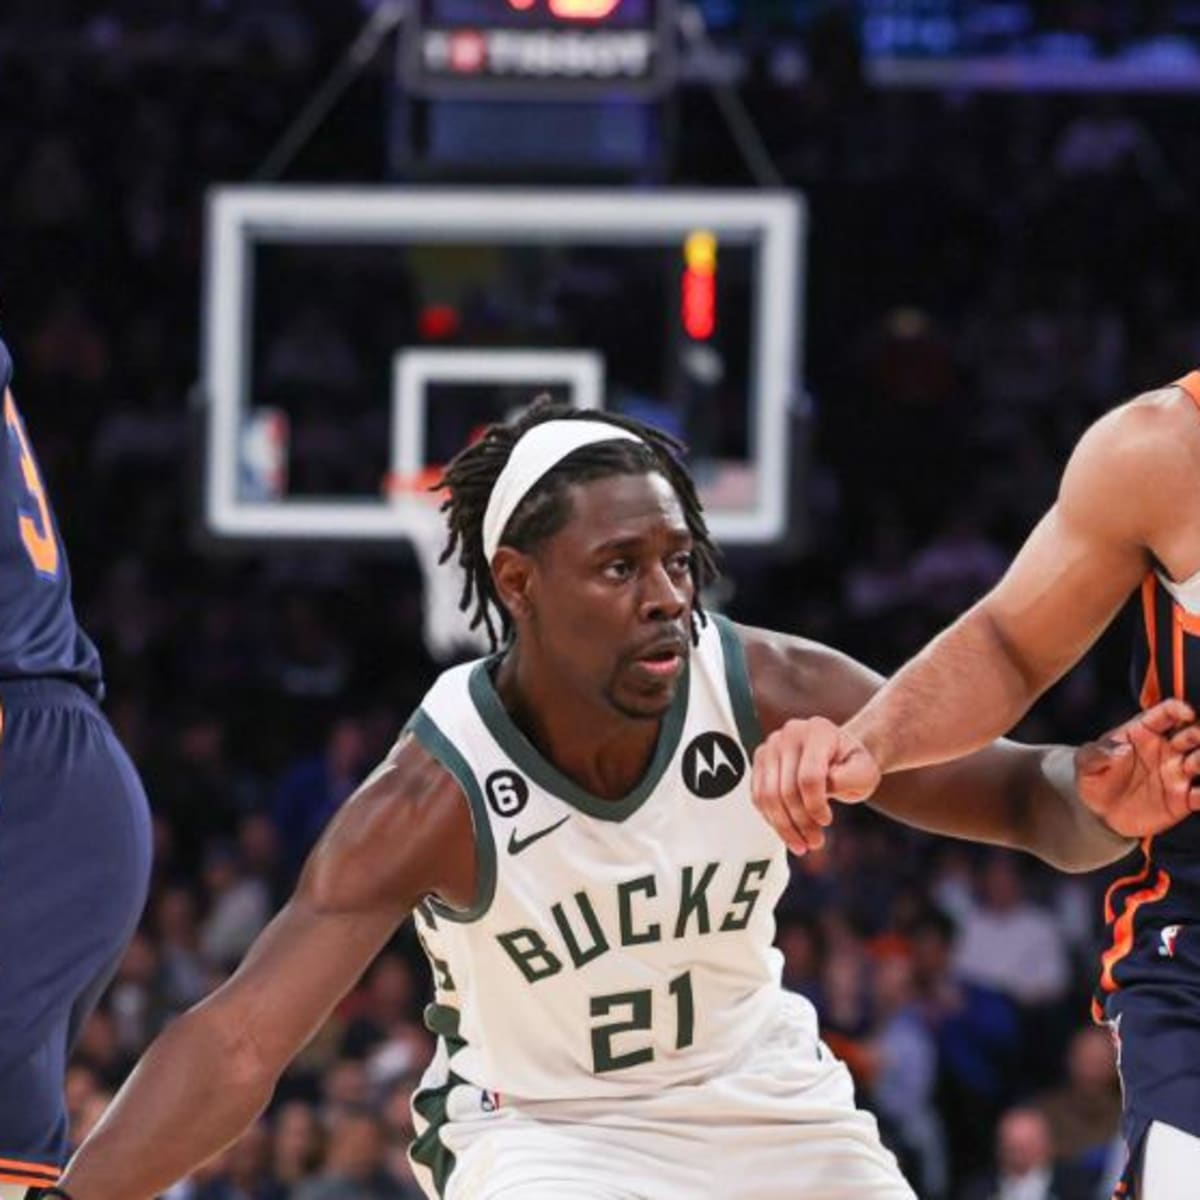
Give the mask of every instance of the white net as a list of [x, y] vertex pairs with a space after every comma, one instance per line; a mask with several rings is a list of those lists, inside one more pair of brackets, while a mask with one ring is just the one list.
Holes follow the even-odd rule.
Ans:
[[487, 652], [490, 646], [484, 629], [469, 630], [469, 616], [458, 608], [465, 576], [455, 561], [439, 564], [438, 560], [445, 544], [447, 533], [444, 518], [434, 502], [413, 504], [410, 521], [406, 528], [412, 540], [424, 578], [423, 615], [423, 637], [430, 654], [439, 662]]

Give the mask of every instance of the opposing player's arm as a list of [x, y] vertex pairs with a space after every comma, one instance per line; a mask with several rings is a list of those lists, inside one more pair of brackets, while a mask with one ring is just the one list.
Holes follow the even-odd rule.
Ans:
[[432, 892], [455, 906], [469, 907], [475, 886], [473, 839], [468, 805], [455, 781], [408, 734], [341, 810], [312, 853], [293, 897], [258, 939], [231, 980], [173, 1024], [151, 1046], [100, 1123], [73, 1158], [62, 1182], [76, 1200], [149, 1200], [236, 1138], [265, 1106], [283, 1069], [314, 1033], [420, 899]]
[[[1115, 860], [1129, 850], [1134, 842], [1115, 833], [1083, 803], [1076, 788], [1080, 769], [1103, 766], [1067, 747], [1033, 747], [1000, 740], [956, 762], [887, 775], [869, 802], [873, 807], [896, 820], [933, 833], [1025, 850], [1066, 871], [1088, 870]], [[882, 678], [850, 657], [813, 642], [739, 626], [746, 651], [755, 703], [764, 735], [768, 737], [792, 720], [819, 716], [840, 724], [880, 690]], [[796, 777], [800, 748], [793, 746], [782, 756], [770, 755], [781, 805], [770, 821], [786, 835], [795, 849], [820, 843], [823, 836], [800, 802]], [[1093, 755], [1103, 755], [1103, 748], [1089, 747]]]
[[1195, 468], [1185, 447], [1200, 434], [1195, 411], [1178, 393], [1168, 392], [1137, 400], [1103, 417], [1081, 438], [1064, 473], [1057, 501], [1033, 531], [1001, 582], [895, 675], [847, 727], [885, 772], [950, 759], [978, 748], [1014, 726], [1036, 698], [1071, 667], [1088, 650], [1145, 574], [1168, 529], [1178, 525], [1179, 497], [1195, 486], [1187, 481]]

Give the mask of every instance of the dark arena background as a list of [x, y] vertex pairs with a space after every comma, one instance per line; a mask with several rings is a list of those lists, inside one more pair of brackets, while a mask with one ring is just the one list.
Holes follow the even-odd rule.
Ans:
[[[0, 329], [73, 565], [77, 611], [105, 657], [109, 715], [144, 775], [156, 818], [156, 874], [142, 927], [75, 1053], [67, 1082], [73, 1142], [88, 1132], [150, 1038], [227, 976], [289, 890], [318, 832], [390, 744], [440, 667], [474, 649], [453, 612], [458, 589], [433, 569], [441, 533], [422, 486], [475, 430], [543, 390], [652, 421], [684, 438], [727, 568], [708, 602], [736, 619], [811, 636], [888, 672], [992, 584], [1052, 496], [1066, 454], [1086, 424], [1120, 400], [1180, 376], [1199, 361], [1200, 3], [1080, 0], [379, 0], [6, 0], [0, 11]], [[1027, 857], [931, 838], [844, 807], [826, 851], [798, 859], [778, 918], [786, 986], [806, 994], [920, 1197], [985, 1199], [996, 1157], [1057, 1165], [1079, 1200], [1107, 1197], [1120, 1166], [1118, 1077], [1108, 1035], [1087, 1022], [1109, 873], [1062, 876]], [[407, 1166], [408, 1098], [432, 1048], [420, 1019], [429, 984], [412, 929], [404, 929], [285, 1076], [266, 1115], [245, 1138], [169, 1193], [174, 1200], [397, 1200], [418, 1195]], [[1015, 732], [1029, 742], [1086, 740], [1132, 714], [1124, 619]]]

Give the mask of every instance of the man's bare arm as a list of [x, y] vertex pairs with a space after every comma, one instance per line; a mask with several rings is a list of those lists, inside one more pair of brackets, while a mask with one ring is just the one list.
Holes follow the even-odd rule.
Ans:
[[[1105, 750], [1092, 744], [1083, 751], [1061, 746], [1025, 746], [1001, 740], [957, 762], [910, 770], [886, 777], [869, 803], [881, 812], [904, 823], [929, 832], [1024, 850], [1065, 871], [1084, 871], [1104, 865], [1126, 854], [1135, 842], [1115, 832], [1082, 801], [1077, 786], [1081, 771], [1095, 771]], [[776, 732], [789, 720], [819, 716], [839, 724], [880, 690], [882, 678], [851, 658], [819, 644], [755, 629], [738, 627], [746, 650], [756, 705], [765, 736]], [[793, 830], [807, 845], [818, 844], [823, 835], [814, 823]], [[807, 819], [796, 795], [788, 810], [798, 823]], [[1199, 730], [1189, 734], [1188, 749], [1200, 746]], [[786, 768], [780, 771], [779, 788], [787, 791]]]
[[450, 776], [408, 735], [337, 815], [310, 857], [294, 896], [257, 940], [233, 978], [173, 1024], [150, 1047], [100, 1123], [73, 1158], [61, 1183], [76, 1200], [149, 1200], [235, 1139], [267, 1104], [280, 1074], [423, 896], [433, 892], [457, 906], [470, 904], [476, 880], [468, 805]]
[[1063, 476], [1057, 502], [1037, 526], [1000, 583], [902, 669], [847, 726], [847, 735], [863, 744], [883, 772], [955, 758], [980, 747], [1015, 725], [1037, 697], [1085, 654], [1157, 558], [1163, 561], [1170, 528], [1179, 524], [1180, 494], [1195, 494], [1188, 443], [1200, 436], [1200, 424], [1189, 402], [1172, 390], [1144, 397], [1110, 413], [1088, 431], [1077, 446]]

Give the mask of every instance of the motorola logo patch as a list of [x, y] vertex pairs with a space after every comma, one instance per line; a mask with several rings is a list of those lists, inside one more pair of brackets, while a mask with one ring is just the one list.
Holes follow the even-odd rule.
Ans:
[[733, 738], [718, 732], [706, 732], [696, 736], [685, 749], [682, 761], [682, 772], [685, 785], [696, 796], [703, 799], [715, 799], [726, 795], [736, 787], [745, 774], [746, 762], [742, 749]]
[[529, 794], [528, 784], [518, 772], [506, 769], [492, 772], [485, 781], [484, 788], [489, 805], [499, 817], [513, 817], [522, 811], [527, 802]]

